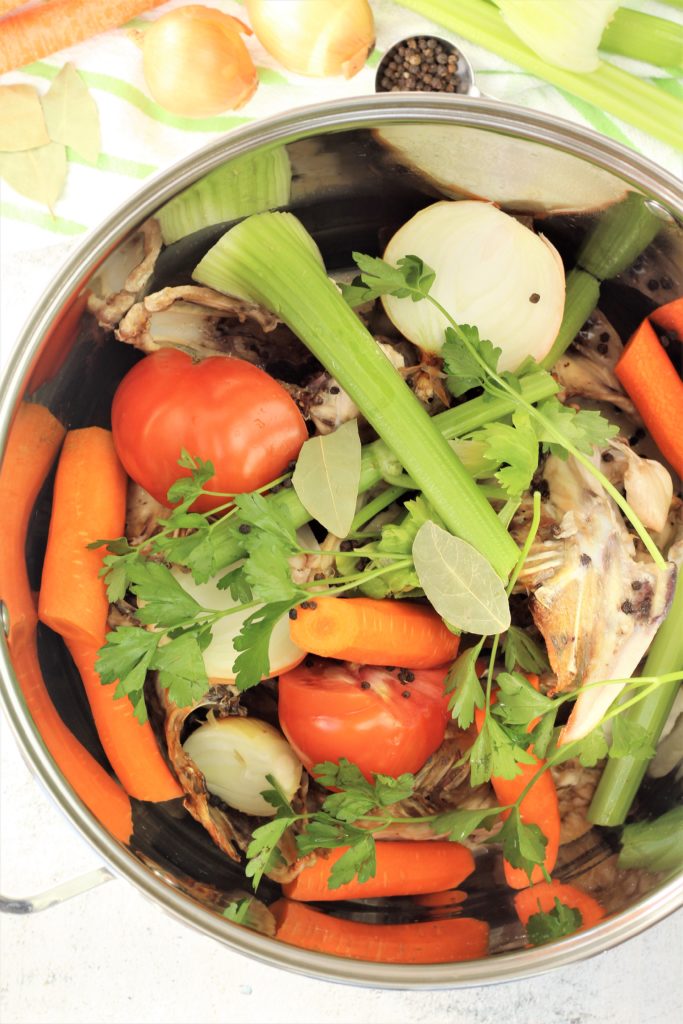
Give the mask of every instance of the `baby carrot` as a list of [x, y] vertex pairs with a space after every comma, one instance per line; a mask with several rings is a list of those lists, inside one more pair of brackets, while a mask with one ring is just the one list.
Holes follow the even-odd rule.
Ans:
[[276, 938], [291, 945], [310, 950], [353, 959], [384, 963], [401, 963], [412, 964], [457, 962], [482, 958], [488, 954], [489, 928], [485, 922], [469, 918], [455, 918], [404, 924], [377, 925], [351, 921], [326, 915], [294, 901], [283, 899], [271, 905], [269, 909], [274, 914], [277, 924]]
[[55, 709], [45, 685], [38, 657], [36, 641], [37, 612], [29, 583], [24, 555], [28, 524], [37, 496], [56, 455], [65, 433], [63, 425], [42, 405], [25, 403], [20, 406], [10, 430], [0, 476], [0, 530], [3, 540], [0, 550], [0, 596], [7, 607], [10, 624], [8, 643], [14, 669], [28, 709], [47, 749], [66, 780], [93, 815], [120, 841], [127, 842], [132, 834], [131, 802], [122, 788], [109, 776], [69, 730]]
[[582, 929], [594, 926], [604, 917], [604, 909], [596, 899], [576, 886], [553, 880], [549, 882], [540, 882], [515, 894], [514, 903], [516, 912], [522, 924], [526, 927], [530, 917], [539, 912], [547, 913], [554, 909], [556, 899], [569, 908], [578, 910], [582, 917]]
[[63, 637], [80, 673], [102, 745], [115, 772], [129, 794], [141, 800], [162, 801], [181, 796], [182, 792], [162, 757], [149, 724], [140, 725], [128, 700], [115, 698], [116, 682], [103, 687], [95, 667], [98, 650], [104, 645], [109, 608], [104, 581], [99, 575], [102, 564], [102, 551], [88, 549], [87, 545], [94, 539], [121, 536], [125, 525], [126, 477], [115, 453], [111, 433], [97, 426], [68, 432], [59, 462], [55, 481], [52, 512], [39, 599], [39, 616], [43, 622]]
[[[555, 784], [549, 770], [540, 775], [521, 802], [519, 815], [525, 825], [536, 824], [547, 840], [543, 867], [536, 865], [532, 868], [531, 882], [541, 882], [545, 877], [544, 870], [550, 873], [555, 865], [559, 848], [560, 824], [559, 806]], [[544, 762], [536, 758], [532, 764], [518, 764], [519, 773], [509, 780], [500, 776], [492, 776], [491, 782], [499, 804], [504, 805], [514, 804]], [[514, 867], [504, 859], [504, 870], [506, 881], [512, 888], [523, 889], [529, 886], [530, 880], [525, 870]], [[485, 717], [483, 709], [475, 709], [476, 728], [481, 731]], [[539, 683], [537, 675], [527, 676], [534, 688], [538, 689]], [[529, 724], [528, 731], [534, 729], [537, 719]], [[492, 704], [497, 699], [493, 693]], [[507, 813], [502, 813], [501, 817], [506, 818]]]
[[456, 886], [474, 871], [474, 858], [466, 847], [446, 841], [388, 841], [376, 844], [376, 875], [364, 883], [354, 880], [333, 889], [328, 888], [332, 869], [348, 848], [342, 847], [332, 850], [328, 856], [321, 856], [312, 864], [304, 868], [296, 878], [283, 886], [284, 896], [305, 902], [410, 895], [440, 891]]
[[683, 298], [680, 298], [657, 308], [654, 312], [650, 314], [649, 319], [660, 328], [665, 331], [675, 335], [682, 344], [683, 342]]
[[296, 617], [290, 621], [291, 640], [303, 650], [316, 655], [369, 665], [398, 665], [405, 668], [430, 668], [440, 666], [456, 657], [460, 639], [448, 630], [436, 612], [426, 606], [406, 601], [376, 600], [368, 598], [343, 598], [321, 597], [307, 603], [308, 607], [298, 607]]
[[0, 36], [0, 74], [18, 68], [103, 32], [117, 27], [146, 10], [159, 5], [163, 0], [50, 0], [39, 4], [26, 5], [24, 9], [17, 10], [3, 20]]
[[661, 344], [649, 320], [644, 320], [628, 342], [615, 368], [616, 375], [634, 404], [662, 454], [671, 464], [679, 475], [683, 475], [683, 432], [680, 425], [683, 420], [683, 383], [674, 365]]

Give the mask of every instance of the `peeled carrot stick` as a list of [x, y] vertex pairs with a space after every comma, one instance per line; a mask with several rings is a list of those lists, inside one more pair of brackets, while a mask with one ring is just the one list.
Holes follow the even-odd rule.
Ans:
[[[539, 777], [521, 802], [519, 815], [525, 825], [536, 824], [547, 839], [543, 868], [550, 874], [555, 865], [559, 848], [560, 824], [559, 806], [555, 784], [548, 769]], [[519, 773], [509, 780], [500, 776], [492, 776], [491, 782], [499, 804], [509, 805], [515, 802], [544, 762], [536, 758], [533, 764], [518, 764]], [[544, 880], [544, 870], [539, 864], [534, 866], [530, 880], [525, 870], [514, 867], [504, 859], [504, 871], [507, 884], [514, 889], [524, 889], [532, 883]], [[485, 717], [483, 709], [475, 709], [475, 719], [478, 730], [482, 729]], [[527, 676], [530, 682], [537, 690], [539, 685], [538, 676]], [[537, 719], [529, 724], [528, 731], [533, 729]], [[497, 698], [493, 694], [492, 704]]]
[[654, 323], [663, 330], [676, 336], [679, 341], [683, 342], [683, 298], [679, 298], [656, 309], [649, 317], [650, 321]]
[[283, 886], [284, 895], [289, 898], [306, 902], [422, 894], [455, 887], [474, 871], [474, 860], [470, 851], [460, 844], [443, 841], [427, 841], [422, 842], [396, 841], [376, 844], [376, 875], [364, 883], [355, 880], [331, 890], [328, 885], [332, 868], [348, 848], [344, 847], [331, 850], [328, 856], [320, 856], [312, 865], [308, 866], [292, 881]]
[[296, 618], [290, 621], [291, 640], [303, 650], [316, 655], [369, 665], [392, 665], [408, 668], [430, 668], [442, 665], [456, 657], [460, 639], [448, 630], [437, 613], [430, 608], [413, 602], [351, 598], [321, 597], [307, 603], [314, 607], [298, 608]]
[[282, 899], [271, 905], [269, 909], [274, 914], [277, 924], [276, 938], [291, 945], [310, 950], [353, 959], [384, 963], [409, 963], [416, 964], [457, 962], [482, 958], [488, 954], [489, 928], [485, 922], [469, 918], [452, 918], [443, 920], [391, 925], [374, 925], [332, 917], [293, 901]]
[[679, 475], [683, 475], [683, 431], [680, 426], [683, 421], [683, 383], [674, 365], [661, 344], [649, 320], [644, 320], [628, 342], [615, 368], [616, 375], [636, 407], [646, 426], [663, 455], [671, 464]]
[[96, 35], [122, 25], [136, 15], [161, 4], [163, 0], [59, 0], [48, 1], [16, 11], [3, 20], [0, 36], [0, 74], [18, 68]]
[[515, 909], [522, 924], [526, 927], [530, 917], [539, 912], [549, 913], [554, 907], [556, 898], [567, 907], [578, 910], [582, 917], [582, 929], [590, 928], [604, 918], [604, 909], [596, 899], [578, 887], [553, 880], [549, 882], [542, 882], [525, 889], [516, 894], [514, 898]]
[[35, 404], [22, 404], [9, 432], [5, 456], [0, 473], [0, 531], [3, 541], [0, 547], [0, 596], [7, 606], [10, 624], [8, 643], [14, 669], [30, 714], [51, 756], [67, 781], [94, 816], [120, 841], [127, 842], [132, 834], [131, 804], [128, 796], [76, 739], [57, 713], [46, 688], [39, 662], [36, 641], [37, 613], [27, 574], [24, 552], [29, 521], [37, 496], [56, 455], [65, 433], [64, 427], [45, 407]]
[[141, 800], [162, 801], [182, 796], [182, 791], [160, 754], [150, 725], [138, 723], [128, 700], [115, 698], [116, 683], [102, 685], [95, 667], [98, 650], [104, 645], [109, 608], [104, 581], [99, 574], [102, 564], [102, 549], [89, 550], [87, 546], [92, 540], [120, 536], [124, 530], [127, 479], [114, 450], [111, 433], [97, 426], [67, 433], [56, 475], [52, 511], [39, 600], [39, 619], [63, 637], [80, 673], [102, 745], [115, 772], [129, 794]]

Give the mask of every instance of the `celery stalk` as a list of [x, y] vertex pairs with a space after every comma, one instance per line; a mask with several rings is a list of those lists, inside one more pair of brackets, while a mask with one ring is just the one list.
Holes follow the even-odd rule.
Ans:
[[603, 34], [600, 46], [601, 50], [664, 67], [677, 68], [683, 64], [683, 27], [672, 21], [627, 8], [619, 8]]
[[543, 368], [550, 369], [565, 351], [597, 305], [600, 293], [600, 284], [593, 275], [576, 267], [567, 275], [566, 282], [565, 304], [563, 318], [556, 338], [551, 349], [541, 362]]
[[269, 308], [292, 329], [350, 396], [377, 433], [386, 442], [451, 532], [475, 546], [488, 560], [500, 577], [506, 579], [518, 557], [518, 548], [475, 483], [420, 404], [327, 275], [314, 243], [299, 221], [290, 213], [263, 213], [249, 217], [228, 231], [201, 261], [192, 275], [200, 283]]
[[683, 120], [683, 102], [673, 95], [664, 94], [650, 83], [607, 63], [602, 63], [596, 71], [585, 73], [572, 72], [546, 63], [519, 40], [505, 24], [498, 10], [485, 0], [403, 0], [398, 0], [402, 5], [440, 24], [466, 39], [495, 53], [504, 59], [557, 86], [677, 148], [681, 148], [681, 124]]
[[603, 213], [583, 241], [577, 257], [578, 266], [600, 280], [614, 277], [626, 270], [637, 256], [650, 244], [665, 224], [647, 205], [647, 197], [637, 192], [629, 192], [624, 200], [611, 206]]
[[683, 807], [677, 806], [656, 819], [638, 822], [625, 826], [622, 836], [622, 847], [618, 860], [618, 867], [624, 869], [643, 869], [653, 872], [673, 872], [683, 867]]
[[[625, 757], [608, 761], [588, 811], [588, 819], [593, 823], [605, 826], [616, 826], [624, 822], [647, 768], [648, 760]], [[659, 629], [649, 651], [643, 671], [643, 675], [658, 675], [683, 669], [683, 575], [679, 575], [674, 598], [667, 617]], [[677, 681], [659, 686], [654, 692], [624, 712], [623, 717], [631, 724], [643, 728], [651, 745], [656, 746], [681, 684]]]

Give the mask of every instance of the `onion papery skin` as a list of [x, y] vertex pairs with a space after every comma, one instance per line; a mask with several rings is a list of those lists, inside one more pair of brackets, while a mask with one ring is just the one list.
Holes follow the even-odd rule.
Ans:
[[155, 21], [143, 35], [143, 70], [146, 83], [152, 96], [162, 107], [175, 115], [189, 117], [210, 117], [229, 109], [238, 109], [249, 100], [258, 86], [258, 75], [251, 57], [241, 37], [241, 33], [251, 34], [251, 30], [239, 20], [217, 10], [200, 5], [191, 5], [173, 10]]
[[246, 6], [252, 28], [263, 47], [284, 67], [299, 74], [315, 77], [343, 75], [351, 79], [363, 66], [375, 42], [374, 19], [368, 0], [247, 0]]
[[[529, 355], [539, 360], [551, 349], [562, 319], [565, 291], [564, 269], [560, 256], [550, 242], [489, 203], [472, 200], [438, 202], [420, 211], [395, 233], [384, 251], [384, 259], [394, 266], [405, 255], [416, 255], [437, 273], [430, 294], [444, 306], [458, 323], [476, 326], [482, 339], [488, 339], [502, 350], [498, 369], [514, 371]], [[447, 320], [430, 302], [384, 296], [382, 300], [387, 314], [399, 331], [424, 351], [438, 353], [443, 345]]]

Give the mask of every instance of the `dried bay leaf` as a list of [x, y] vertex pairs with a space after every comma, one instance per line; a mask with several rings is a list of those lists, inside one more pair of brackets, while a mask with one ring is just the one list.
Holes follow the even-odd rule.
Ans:
[[55, 142], [50, 142], [46, 145], [20, 152], [0, 153], [0, 176], [16, 191], [30, 199], [46, 204], [51, 211], [62, 191], [66, 177], [67, 167], [65, 146]]
[[50, 141], [38, 92], [30, 85], [7, 85], [0, 87], [0, 152], [17, 152], [47, 145]]
[[350, 530], [356, 509], [361, 466], [361, 446], [358, 431], [357, 420], [353, 419], [344, 424], [332, 433], [324, 436], [312, 438], [305, 442], [299, 455], [292, 479], [293, 486], [301, 502], [312, 517], [319, 522], [331, 533], [343, 539]]
[[418, 578], [428, 600], [446, 622], [464, 631], [483, 636], [504, 632], [510, 625], [509, 603], [503, 583], [488, 561], [470, 544], [454, 536], [430, 520], [420, 527], [413, 543], [412, 554]]
[[72, 63], [66, 63], [53, 81], [48, 91], [41, 99], [50, 138], [54, 141], [70, 147], [85, 160], [94, 164], [99, 154], [101, 143], [99, 116], [96, 104], [88, 89]]

